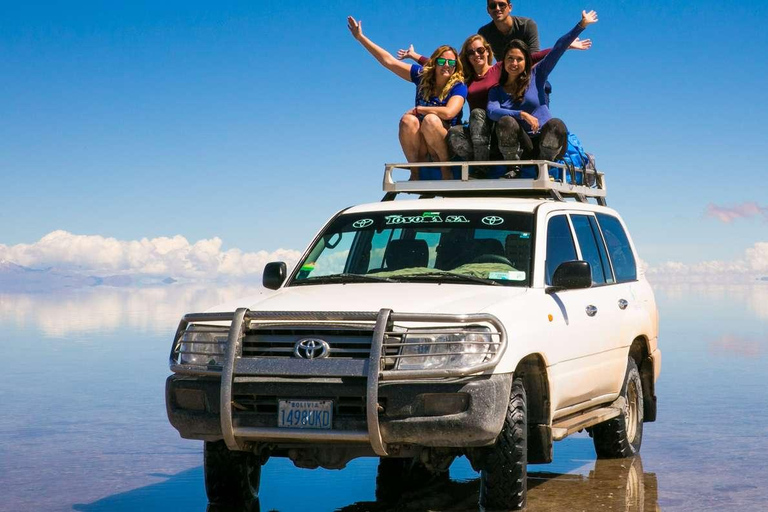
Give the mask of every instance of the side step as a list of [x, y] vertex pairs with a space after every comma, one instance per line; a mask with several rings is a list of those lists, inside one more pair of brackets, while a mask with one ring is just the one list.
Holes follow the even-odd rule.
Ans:
[[621, 397], [609, 406], [590, 410], [555, 421], [552, 426], [552, 430], [553, 440], [558, 441], [578, 431], [619, 416], [622, 412], [624, 399]]

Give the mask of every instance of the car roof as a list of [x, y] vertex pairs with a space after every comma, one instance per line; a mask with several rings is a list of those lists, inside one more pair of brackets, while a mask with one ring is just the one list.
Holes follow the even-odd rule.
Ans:
[[460, 210], [501, 210], [532, 213], [538, 209], [540, 213], [561, 210], [586, 211], [616, 214], [615, 210], [595, 204], [572, 201], [557, 201], [552, 199], [508, 197], [438, 197], [434, 198], [408, 199], [370, 203], [353, 206], [342, 212], [346, 214], [354, 214], [372, 212], [384, 212], [451, 209]]

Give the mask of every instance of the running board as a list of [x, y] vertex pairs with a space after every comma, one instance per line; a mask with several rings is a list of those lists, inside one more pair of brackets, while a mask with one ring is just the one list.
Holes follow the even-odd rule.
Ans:
[[571, 416], [553, 422], [552, 429], [553, 440], [558, 441], [576, 432], [614, 418], [622, 414], [623, 406], [623, 399], [621, 397], [609, 406], [590, 410]]

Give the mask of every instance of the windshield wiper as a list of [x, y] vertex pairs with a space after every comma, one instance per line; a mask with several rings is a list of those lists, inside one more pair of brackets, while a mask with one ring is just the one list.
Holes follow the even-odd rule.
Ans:
[[396, 282], [396, 280], [389, 278], [365, 274], [343, 273], [324, 276], [310, 277], [302, 279], [296, 279], [291, 283], [296, 285], [315, 284], [342, 283], [342, 284], [360, 282]]
[[488, 285], [501, 286], [501, 283], [493, 280], [470, 275], [443, 271], [445, 272], [436, 272], [428, 272], [416, 274], [396, 276], [397, 281], [417, 281], [422, 278], [426, 278], [426, 280], [444, 280], [478, 283]]

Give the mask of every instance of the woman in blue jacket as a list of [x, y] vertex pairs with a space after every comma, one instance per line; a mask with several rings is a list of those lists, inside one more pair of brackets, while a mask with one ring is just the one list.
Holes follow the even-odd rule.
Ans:
[[550, 74], [561, 57], [572, 43], [586, 27], [598, 21], [596, 11], [583, 11], [581, 20], [574, 28], [558, 40], [548, 55], [533, 68], [529, 48], [520, 40], [512, 40], [505, 50], [499, 84], [490, 90], [487, 109], [489, 118], [497, 123], [495, 127], [499, 149], [505, 160], [538, 159], [554, 161], [560, 159], [567, 149], [567, 129], [562, 120], [552, 117], [546, 102], [545, 85]]

